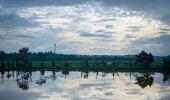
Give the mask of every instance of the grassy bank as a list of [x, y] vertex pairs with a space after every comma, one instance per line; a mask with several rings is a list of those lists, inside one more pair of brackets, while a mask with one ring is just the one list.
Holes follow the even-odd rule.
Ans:
[[[115, 69], [113, 70], [119, 69], [123, 69], [121, 70], [126, 69], [124, 70], [131, 69], [135, 69], [133, 70], [142, 69], [159, 69], [163, 68], [163, 61], [159, 60], [155, 61], [152, 65], [148, 67], [149, 66], [144, 66], [141, 64], [131, 61], [132, 62], [126, 61], [116, 61], [113, 63], [109, 62], [105, 62], [105, 63], [101, 61], [96, 62], [94, 61], [89, 61], [85, 63], [86, 62], [76, 61], [32, 61], [32, 67], [29, 68], [33, 69], [61, 69], [65, 68], [70, 69], [102, 69], [100, 70], [108, 69], [106, 70], [112, 69], [110, 70]], [[16, 64], [14, 61], [6, 61], [4, 62], [5, 66], [5, 69], [17, 69]], [[1, 61], [0, 64], [2, 63]], [[25, 69], [24, 67], [23, 69]]]

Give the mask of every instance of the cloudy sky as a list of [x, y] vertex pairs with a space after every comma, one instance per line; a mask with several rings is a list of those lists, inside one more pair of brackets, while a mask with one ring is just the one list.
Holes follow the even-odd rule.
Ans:
[[142, 50], [146, 50], [147, 52], [151, 52], [156, 55], [166, 55], [170, 54], [170, 12], [169, 8], [170, 4], [170, 0], [0, 0], [0, 50], [4, 50], [7, 52], [16, 52], [19, 48], [23, 47], [29, 47], [31, 51], [53, 51], [53, 44], [56, 43], [56, 52], [59, 53], [86, 54], [134, 54], [139, 52]]

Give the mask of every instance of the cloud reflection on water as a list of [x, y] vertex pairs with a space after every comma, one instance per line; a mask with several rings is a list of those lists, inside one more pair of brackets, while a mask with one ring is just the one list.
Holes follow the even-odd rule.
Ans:
[[[141, 87], [135, 84], [136, 75], [142, 76], [144, 74], [136, 73], [114, 73], [114, 77], [113, 78], [113, 73], [107, 73], [99, 72], [97, 73], [91, 72], [88, 74], [88, 78], [81, 77], [81, 73], [79, 72], [69, 72], [69, 75], [63, 75], [62, 72], [56, 72], [56, 80], [52, 80], [52, 79], [47, 77], [51, 76], [54, 73], [50, 71], [45, 71], [44, 76], [40, 76], [40, 72], [33, 72], [32, 75], [32, 80], [29, 80], [29, 88], [27, 91], [23, 91], [16, 86], [15, 81], [15, 76], [13, 80], [12, 76], [10, 79], [4, 78], [4, 80], [1, 80], [1, 85], [0, 92], [5, 95], [0, 95], [0, 98], [8, 98], [7, 95], [11, 95], [11, 97], [13, 97], [17, 98], [16, 94], [17, 95], [19, 95], [18, 98], [26, 98], [29, 100], [31, 99], [36, 100], [53, 100], [57, 99], [66, 100], [74, 100], [93, 99], [97, 100], [110, 99], [122, 99], [124, 100], [128, 98], [129, 99], [136, 99], [140, 100], [147, 99], [152, 100], [164, 98], [166, 99], [169, 94], [170, 89], [169, 86], [170, 85], [169, 81], [165, 81], [165, 83], [163, 82], [163, 78], [162, 74], [158, 73], [153, 74], [154, 78], [153, 84], [152, 87], [148, 86], [142, 89]], [[46, 76], [47, 80], [46, 83], [41, 85], [35, 84], [37, 80], [42, 78]], [[82, 75], [87, 75], [83, 73]], [[98, 74], [97, 79], [96, 78], [96, 74], [97, 76]], [[3, 92], [3, 91], [7, 91], [8, 92]]]

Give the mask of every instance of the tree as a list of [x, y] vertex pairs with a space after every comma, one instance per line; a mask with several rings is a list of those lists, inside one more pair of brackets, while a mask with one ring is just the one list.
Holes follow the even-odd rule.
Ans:
[[5, 66], [4, 62], [1, 62], [1, 69], [4, 69], [5, 67]]
[[170, 61], [169, 56], [163, 58], [163, 63], [165, 68], [169, 68], [170, 66]]
[[162, 81], [164, 82], [169, 81], [170, 77], [170, 72], [165, 72], [167, 71], [163, 72], [162, 71], [163, 77]]
[[102, 66], [106, 66], [106, 61], [103, 61], [101, 62]]
[[31, 62], [29, 58], [29, 49], [24, 47], [25, 48], [20, 49], [18, 54], [17, 55], [16, 63], [17, 67], [24, 67], [22, 68], [27, 67], [31, 67]]
[[38, 52], [39, 59], [42, 61], [45, 59], [45, 54], [42, 52]]
[[66, 60], [63, 65], [62, 63], [62, 67], [67, 68], [69, 67], [70, 63], [69, 64]]
[[136, 56], [136, 61], [144, 65], [145, 66], [150, 66], [150, 64], [154, 62], [154, 59], [152, 54], [150, 52], [149, 54], [144, 51], [143, 51], [137, 55]]
[[42, 61], [40, 64], [40, 68], [44, 68], [45, 65]]
[[55, 67], [55, 60], [53, 60], [52, 63], [52, 67]]
[[5, 58], [5, 52], [1, 50], [0, 53], [0, 61], [3, 62]]

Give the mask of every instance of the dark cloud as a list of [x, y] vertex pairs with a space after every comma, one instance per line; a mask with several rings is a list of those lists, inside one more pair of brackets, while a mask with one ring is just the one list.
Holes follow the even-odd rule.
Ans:
[[108, 28], [113, 29], [113, 25], [107, 25], [104, 27]]
[[7, 29], [8, 30], [18, 28], [28, 27], [32, 27], [36, 26], [36, 23], [34, 22], [19, 16], [15, 14], [3, 14], [1, 15], [0, 16], [0, 29]]
[[170, 32], [163, 31], [158, 32], [161, 34], [168, 34]]
[[159, 30], [164, 31], [170, 31], [170, 29], [166, 28], [162, 28]]
[[[133, 47], [135, 47], [142, 48], [140, 47], [146, 48], [152, 51], [153, 51], [154, 54], [159, 55], [169, 55], [170, 53], [170, 47], [169, 49], [170, 45], [169, 41], [170, 39], [170, 35], [162, 35], [158, 37], [148, 38], [144, 38], [136, 40], [133, 40], [132, 43]], [[156, 48], [154, 45], [156, 44], [156, 45], [160, 45], [160, 46]], [[148, 44], [151, 46], [143, 47]]]
[[102, 33], [104, 34], [91, 33], [84, 32], [80, 33], [80, 36], [85, 37], [98, 37], [109, 38], [113, 35]]
[[[45, 6], [69, 6], [74, 5], [87, 3], [94, 2], [101, 2], [103, 6], [108, 7], [113, 7], [124, 8], [131, 11], [141, 12], [145, 14], [145, 16], [149, 16], [157, 19], [162, 21], [164, 23], [170, 25], [170, 12], [169, 10], [170, 0], [135, 0], [28, 0], [0, 0], [0, 4], [5, 8], [7, 9], [10, 8], [30, 7]], [[120, 15], [123, 17], [127, 16], [129, 15], [125, 12], [124, 12]], [[102, 19], [107, 21], [109, 19]], [[160, 17], [155, 17], [157, 16], [161, 16]], [[114, 20], [113, 18], [112, 20]]]
[[[170, 11], [169, 13], [162, 15], [162, 17], [160, 19], [161, 21], [168, 25], [170, 25]], [[168, 31], [169, 31], [169, 30], [168, 29]]]
[[141, 28], [144, 28], [144, 26], [129, 26], [127, 27], [128, 29], [124, 31], [130, 31], [135, 32], [140, 31]]
[[150, 1], [146, 0], [102, 0], [103, 5], [108, 7], [109, 6], [114, 7], [118, 7], [127, 9], [131, 11], [142, 12], [143, 15], [144, 13], [144, 16], [151, 17], [155, 19], [157, 19], [168, 25], [170, 25], [170, 9], [169, 11], [170, 0], [148, 0]]
[[105, 6], [113, 6], [118, 7], [127, 8], [131, 10], [140, 11], [151, 11], [155, 10], [153, 11], [160, 10], [167, 10], [169, 7], [170, 1], [168, 0], [148, 0], [150, 1], [146, 0], [28, 0], [30, 1], [24, 0], [0, 0], [0, 3], [5, 7], [23, 7], [40, 6], [48, 6], [52, 5], [61, 6], [65, 6], [79, 4], [90, 2], [92, 1], [97, 2], [103, 2], [101, 3]]
[[28, 7], [43, 6], [50, 6], [54, 5], [59, 6], [65, 6], [79, 4], [89, 1], [91, 0], [28, 0], [30, 1], [26, 0], [0, 0], [0, 2], [4, 7], [15, 8], [24, 7]]
[[15, 34], [6, 34], [4, 35], [0, 35], [0, 39], [2, 40], [11, 39], [21, 38], [26, 39], [24, 38], [32, 39], [34, 37], [30, 35], [17, 34], [19, 35]]
[[28, 35], [15, 35], [15, 37], [22, 38], [34, 38], [32, 36]]
[[169, 44], [170, 46], [169, 42], [170, 38], [170, 35], [160, 35], [162, 36], [151, 38], [144, 39], [140, 39], [137, 41], [145, 43], [150, 42], [151, 43], [155, 43], [159, 44], [160, 43], [165, 44]]
[[114, 6], [121, 7], [136, 11], [151, 11], [155, 10], [153, 11], [160, 10], [167, 10], [169, 6], [170, 2], [169, 0], [148, 0], [150, 1], [146, 0], [101, 0], [103, 3], [103, 5], [108, 6]]
[[128, 35], [126, 35], [126, 38], [136, 38], [136, 36]]
[[[109, 35], [116, 34], [118, 33], [114, 32], [109, 32], [105, 31], [108, 29], [104, 30], [98, 30], [94, 33], [101, 34], [109, 34], [107, 35], [111, 34]], [[86, 32], [86, 34], [87, 34], [87, 33]]]

